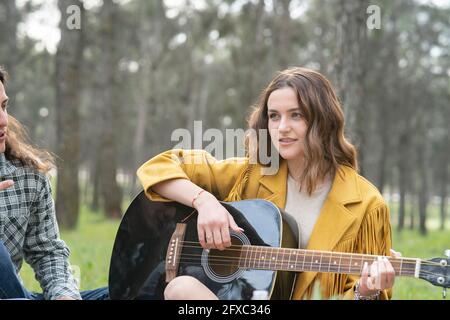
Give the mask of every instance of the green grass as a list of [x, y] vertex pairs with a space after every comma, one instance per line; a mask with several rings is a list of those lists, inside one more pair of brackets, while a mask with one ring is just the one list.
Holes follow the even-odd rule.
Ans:
[[[423, 236], [417, 231], [406, 230], [408, 231], [394, 232], [393, 237], [393, 246], [396, 251], [400, 251], [404, 257], [415, 257], [424, 259], [428, 259], [438, 257], [443, 257], [444, 250], [450, 248], [450, 230], [440, 231], [430, 231], [427, 236]], [[442, 290], [425, 281], [412, 278], [402, 278], [398, 277], [394, 287], [394, 292], [393, 299], [399, 299], [403, 300], [408, 299], [422, 300], [429, 299], [442, 299]]]
[[[93, 213], [83, 206], [78, 227], [75, 231], [62, 231], [61, 236], [71, 250], [70, 260], [72, 265], [79, 266], [80, 270], [81, 290], [88, 290], [108, 285], [108, 277], [110, 258], [119, 221], [106, 220], [100, 213]], [[442, 257], [444, 249], [450, 249], [450, 230], [442, 231], [433, 230], [425, 237], [420, 235], [418, 231], [406, 230], [400, 233], [393, 228], [393, 246], [396, 251], [400, 251], [404, 257], [414, 257], [427, 259], [437, 257]], [[441, 299], [441, 289], [432, 285], [425, 281], [412, 278], [397, 278], [395, 283], [393, 299], [403, 300], [410, 299], [428, 300]], [[34, 274], [29, 266], [24, 263], [21, 274], [22, 278], [27, 289], [40, 292], [40, 287], [34, 278]]]

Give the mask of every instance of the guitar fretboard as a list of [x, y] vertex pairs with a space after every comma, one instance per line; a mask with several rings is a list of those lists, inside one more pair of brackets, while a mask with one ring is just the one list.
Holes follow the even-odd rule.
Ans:
[[[250, 269], [273, 270], [295, 271], [298, 272], [304, 271], [325, 272], [348, 274], [360, 275], [365, 262], [370, 266], [379, 256], [373, 255], [333, 252], [310, 250], [267, 247], [263, 246], [252, 246], [244, 245], [242, 248], [239, 261], [239, 267]], [[388, 258], [398, 276], [418, 277], [418, 271], [420, 264], [420, 259], [408, 258], [401, 258], [385, 257]]]

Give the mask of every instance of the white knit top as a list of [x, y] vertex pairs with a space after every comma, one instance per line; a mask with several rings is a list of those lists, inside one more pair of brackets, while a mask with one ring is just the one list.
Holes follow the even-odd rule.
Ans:
[[332, 182], [332, 178], [327, 178], [322, 184], [318, 185], [316, 189], [310, 197], [304, 188], [299, 192], [299, 185], [289, 173], [287, 184], [287, 195], [285, 212], [291, 215], [296, 220], [299, 230], [299, 248], [306, 248], [315, 224], [319, 215], [326, 198], [331, 188]]

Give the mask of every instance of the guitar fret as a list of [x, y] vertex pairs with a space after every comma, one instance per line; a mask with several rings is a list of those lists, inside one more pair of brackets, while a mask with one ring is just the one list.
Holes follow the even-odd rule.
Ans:
[[400, 265], [399, 274], [402, 275], [402, 269], [403, 263], [403, 259], [400, 259]]
[[352, 263], [352, 259], [353, 255], [350, 255], [349, 268], [348, 272], [351, 273]]
[[331, 263], [332, 259], [332, 255], [329, 256], [328, 267], [328, 272], [330, 272]]
[[264, 260], [264, 266], [266, 270], [270, 265], [270, 257], [269, 259], [270, 248], [264, 248], [264, 257], [263, 262]]
[[[358, 258], [356, 262], [355, 263], [356, 270], [359, 272], [355, 272], [360, 274], [362, 273], [363, 263], [363, 257], [359, 255], [357, 256]], [[359, 261], [359, 265], [358, 263]]]
[[295, 249], [294, 248], [293, 253], [295, 257], [295, 261], [293, 262], [294, 266], [294, 271], [297, 270], [298, 270], [298, 260], [299, 250]]
[[270, 264], [272, 265], [272, 269], [276, 270], [277, 268], [276, 261], [276, 257], [278, 250], [276, 249], [271, 249]]
[[304, 250], [302, 252], [303, 256], [302, 263], [302, 271], [306, 270], [305, 269], [305, 266], [306, 254]]
[[286, 262], [286, 269], [284, 270], [289, 270], [290, 268], [290, 262], [291, 254], [291, 250], [287, 249], [286, 252], [287, 258], [288, 258]]
[[280, 268], [281, 270], [285, 270], [286, 269], [285, 265], [286, 261], [286, 249], [283, 248], [281, 251], [281, 259]]
[[[261, 258], [261, 252], [258, 252], [257, 250], [256, 264], [257, 262], [257, 269], [261, 269], [261, 264], [260, 266]], [[260, 248], [261, 250], [262, 252], [262, 248]], [[259, 253], [259, 257], [258, 255]]]
[[318, 271], [322, 271], [322, 264], [323, 252], [321, 252], [320, 255], [320, 259], [318, 269]]
[[279, 254], [281, 250], [277, 250], [277, 254], [275, 259], [275, 263], [277, 267], [278, 261]]
[[341, 268], [342, 254], [339, 254], [339, 261], [338, 265], [339, 271], [338, 270], [339, 274], [341, 272]]
[[250, 268], [250, 265], [247, 266], [248, 261], [249, 263], [248, 256], [248, 252], [250, 251], [250, 247], [247, 246], [247, 252], [245, 254], [245, 259], [244, 264], [245, 268]]
[[256, 267], [256, 256], [257, 252], [256, 254], [257, 247], [255, 247], [252, 251], [251, 255], [250, 260], [252, 262], [252, 266], [254, 270]]
[[291, 259], [292, 253], [292, 249], [287, 249], [288, 258], [287, 261], [286, 270], [292, 270], [293, 264], [292, 266]]

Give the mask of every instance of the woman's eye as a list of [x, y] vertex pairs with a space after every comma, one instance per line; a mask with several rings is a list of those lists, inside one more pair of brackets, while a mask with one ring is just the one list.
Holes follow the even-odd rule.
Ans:
[[277, 114], [273, 113], [271, 114], [269, 114], [269, 118], [271, 119], [275, 119], [279, 116]]
[[294, 118], [301, 118], [301, 113], [293, 113], [292, 116]]

